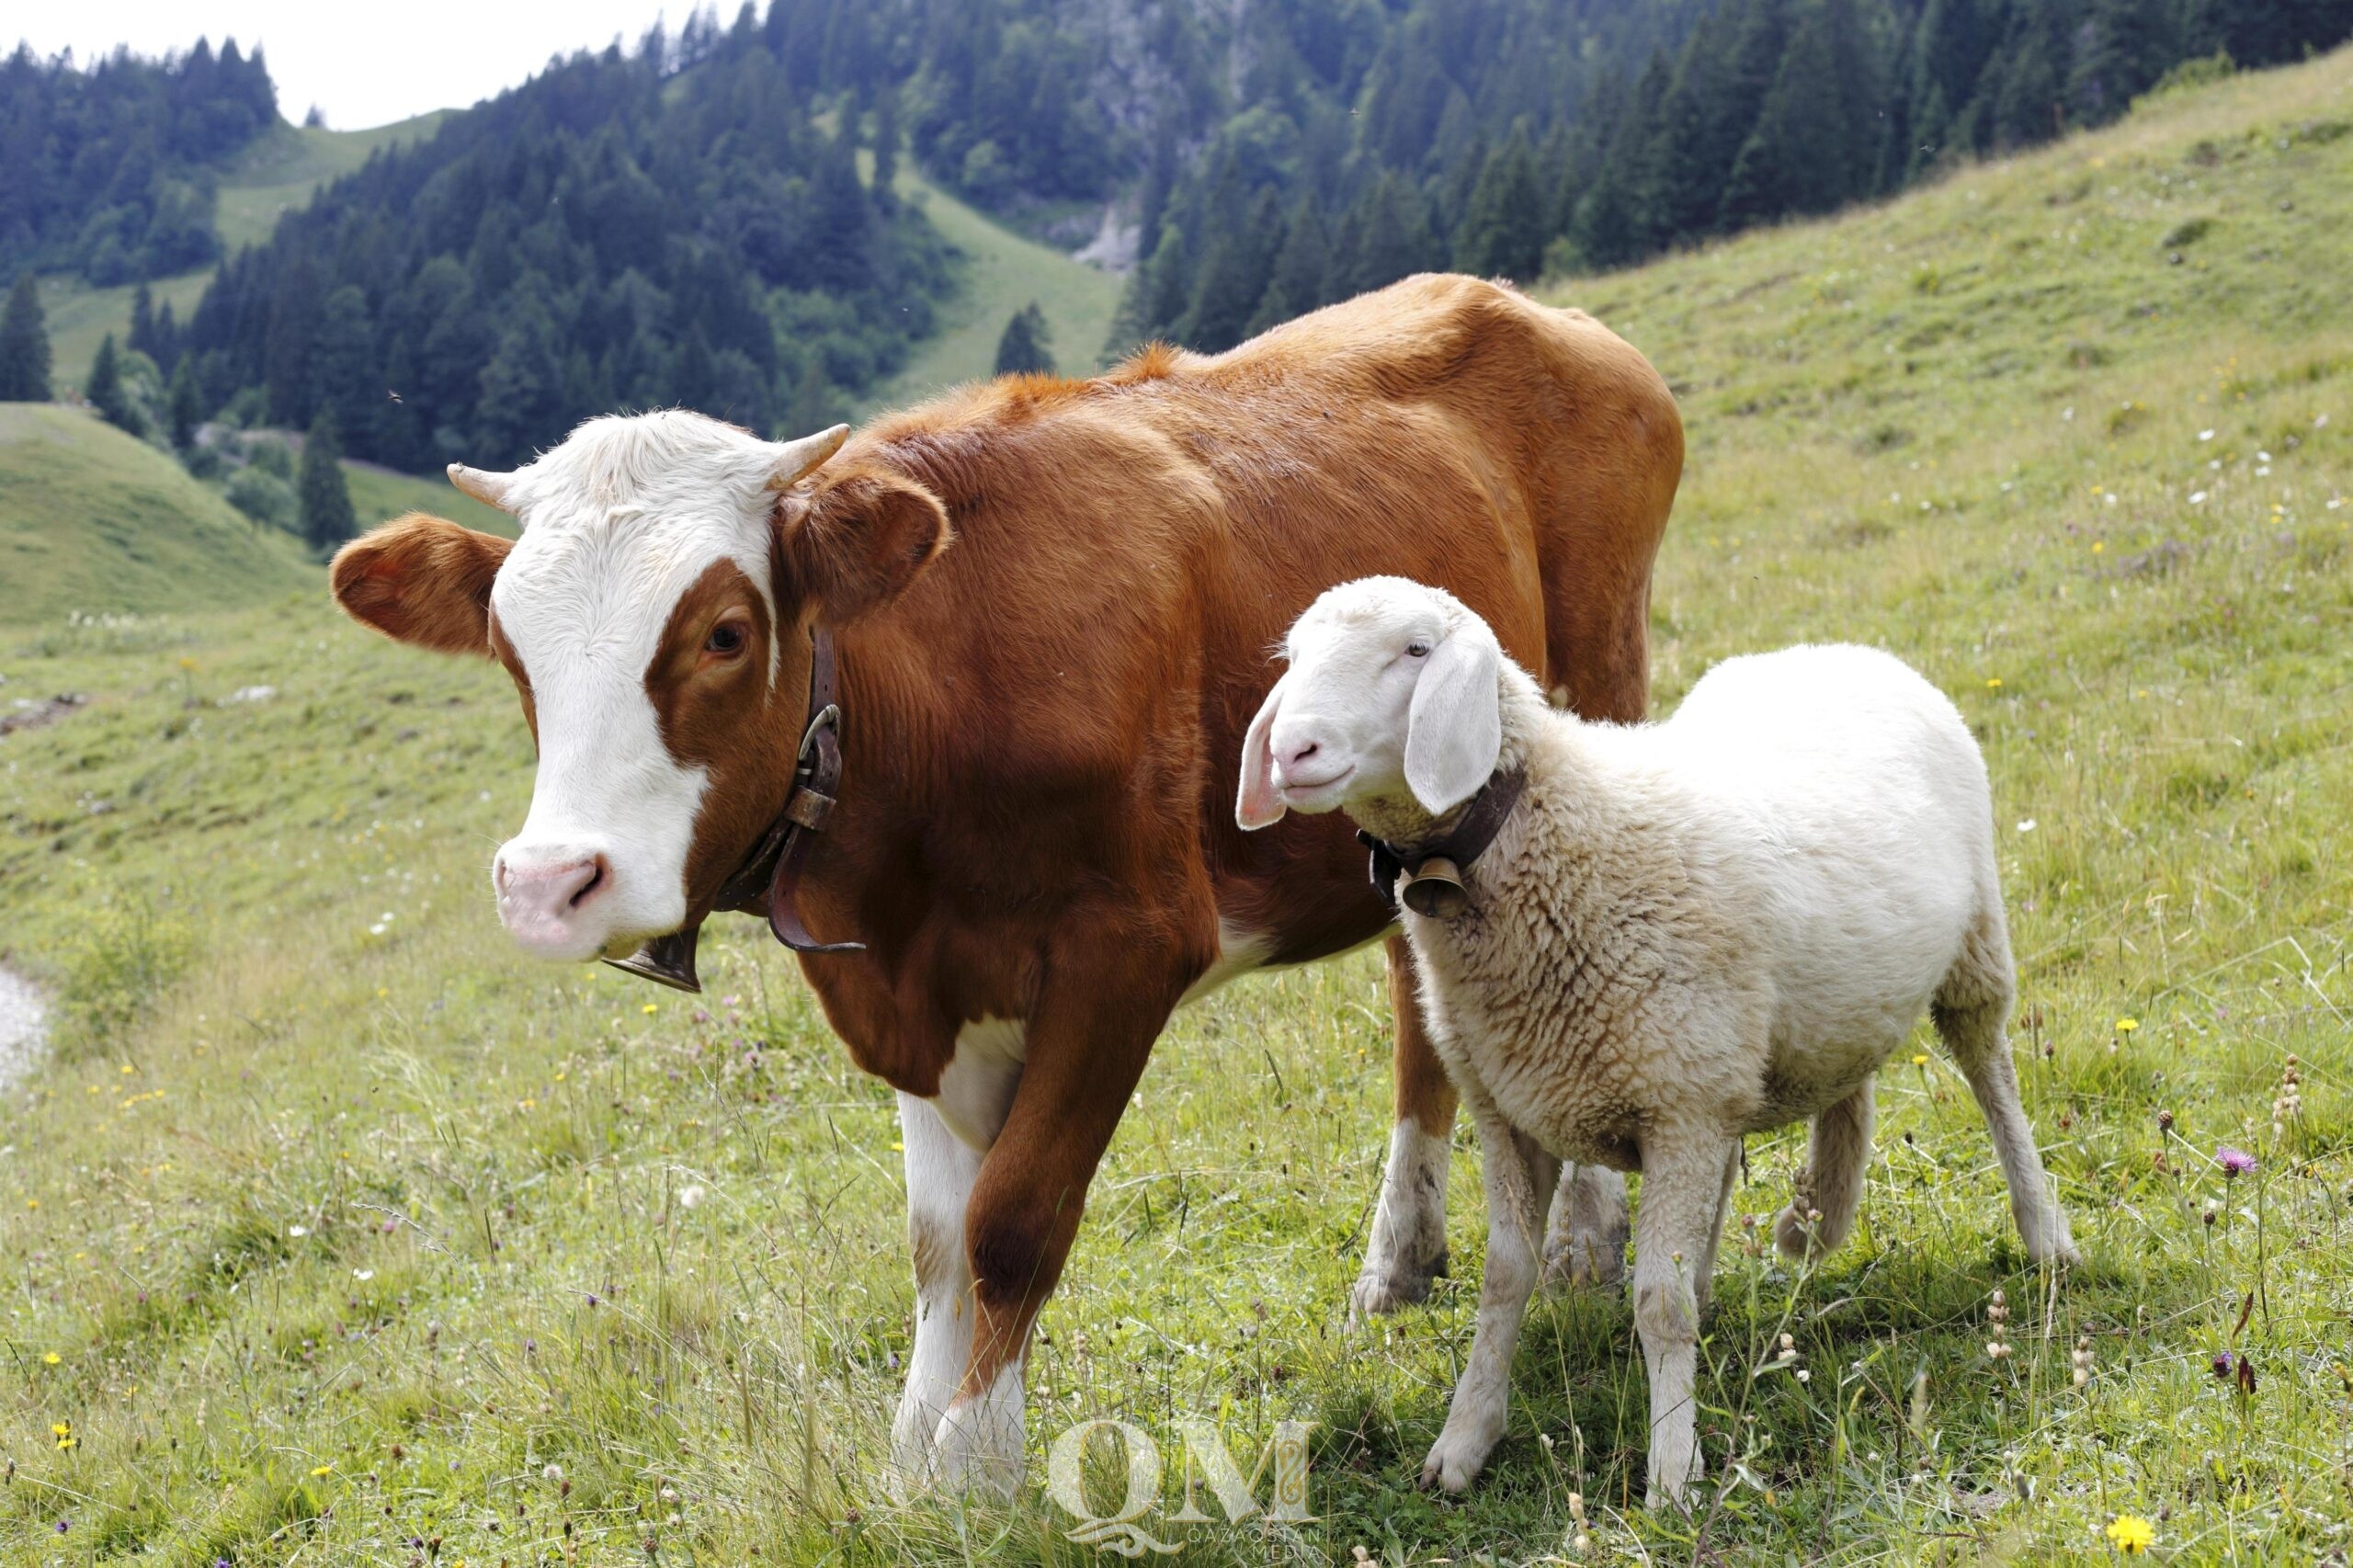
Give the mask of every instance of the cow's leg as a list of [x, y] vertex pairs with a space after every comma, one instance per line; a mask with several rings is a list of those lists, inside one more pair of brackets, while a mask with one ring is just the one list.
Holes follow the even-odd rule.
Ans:
[[1621, 1279], [1630, 1229], [1630, 1213], [1625, 1179], [1620, 1173], [1597, 1164], [1564, 1165], [1552, 1207], [1550, 1226], [1543, 1252], [1547, 1283], [1574, 1286], [1613, 1286]]
[[1150, 1049], [1186, 983], [1208, 963], [1206, 955], [1190, 966], [1137, 926], [1093, 913], [1083, 934], [1052, 944], [1027, 1030], [1028, 1060], [1003, 1130], [983, 1160], [966, 1212], [965, 1235], [972, 1279], [973, 1338], [958, 1392], [934, 1435], [932, 1471], [948, 1487], [1009, 1495], [1020, 1479], [1024, 1447], [1023, 1362], [1037, 1314], [1058, 1281], [1082, 1214], [1088, 1184], [1143, 1068]]
[[1411, 949], [1401, 933], [1392, 933], [1385, 945], [1394, 1033], [1393, 1082], [1395, 1117], [1387, 1164], [1361, 1272], [1351, 1292], [1350, 1318], [1392, 1312], [1427, 1297], [1433, 1279], [1447, 1270], [1446, 1198], [1451, 1136], [1459, 1097], [1425, 1029]]
[[899, 1488], [920, 1484], [927, 1471], [933, 1437], [961, 1383], [972, 1339], [972, 1276], [966, 1253], [964, 1225], [967, 1204], [983, 1156], [954, 1135], [927, 1099], [902, 1093], [899, 1098], [908, 1207], [908, 1229], [915, 1280], [915, 1331], [905, 1386], [892, 1426], [892, 1483]]

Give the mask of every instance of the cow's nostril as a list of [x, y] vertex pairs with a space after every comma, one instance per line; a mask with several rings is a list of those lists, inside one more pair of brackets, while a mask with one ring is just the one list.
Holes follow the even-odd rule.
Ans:
[[590, 862], [590, 875], [568, 902], [568, 907], [575, 911], [594, 897], [609, 881], [609, 863], [601, 853]]

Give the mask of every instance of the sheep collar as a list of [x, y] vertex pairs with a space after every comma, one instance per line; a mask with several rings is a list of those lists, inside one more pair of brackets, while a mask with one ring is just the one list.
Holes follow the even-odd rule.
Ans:
[[[812, 659], [806, 722], [790, 795], [780, 814], [718, 894], [712, 907], [758, 913], [757, 898], [765, 891], [767, 923], [779, 941], [798, 953], [835, 953], [864, 950], [861, 942], [823, 943], [808, 933], [798, 914], [797, 892], [813, 836], [823, 829], [838, 796], [842, 769], [838, 733], [841, 724], [836, 661], [831, 631], [821, 624], [812, 628]], [[700, 991], [695, 964], [699, 922], [649, 942], [630, 958], [605, 960], [616, 968], [677, 990]]]
[[1469, 907], [1469, 897], [1461, 876], [1492, 843], [1520, 798], [1527, 779], [1523, 769], [1494, 773], [1471, 801], [1451, 831], [1437, 838], [1408, 846], [1393, 844], [1360, 829], [1356, 835], [1370, 851], [1369, 875], [1376, 891], [1393, 914], [1402, 903], [1415, 913], [1434, 918], [1453, 918]]

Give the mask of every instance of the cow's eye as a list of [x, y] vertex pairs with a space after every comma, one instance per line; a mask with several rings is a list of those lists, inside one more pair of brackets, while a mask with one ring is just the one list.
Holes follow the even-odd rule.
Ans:
[[732, 656], [741, 652], [745, 644], [745, 634], [740, 625], [733, 622], [724, 622], [711, 629], [706, 642], [706, 652], [722, 656]]

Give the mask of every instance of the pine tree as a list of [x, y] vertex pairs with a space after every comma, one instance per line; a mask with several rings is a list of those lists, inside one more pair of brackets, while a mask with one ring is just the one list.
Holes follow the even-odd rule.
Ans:
[[1330, 243], [1319, 205], [1312, 193], [1302, 200], [1286, 230], [1283, 243], [1276, 256], [1268, 285], [1245, 331], [1251, 337], [1328, 302], [1323, 291], [1332, 267]]
[[176, 450], [187, 452], [193, 448], [195, 431], [202, 417], [200, 399], [195, 378], [192, 359], [183, 357], [172, 374], [168, 387], [167, 405], [171, 442]]
[[126, 341], [126, 347], [147, 355], [160, 363], [162, 357], [158, 351], [153, 300], [148, 284], [142, 279], [135, 288], [129, 333]]
[[0, 316], [0, 402], [47, 402], [51, 397], [51, 348], [34, 276], [28, 269], [20, 275]]
[[1368, 191], [1358, 209], [1360, 238], [1353, 259], [1341, 253], [1335, 259], [1353, 262], [1350, 293], [1369, 291], [1443, 265], [1443, 253], [1429, 230], [1425, 202], [1416, 187], [1401, 174], [1385, 174]]
[[114, 336], [110, 332], [104, 336], [93, 363], [85, 392], [86, 400], [108, 422], [134, 435], [143, 434], [141, 421], [122, 379]]
[[870, 190], [875, 208], [885, 212], [892, 210], [896, 202], [895, 185], [896, 165], [902, 134], [899, 119], [899, 92], [894, 86], [885, 85], [879, 90], [875, 117], [872, 171]]
[[341, 445], [333, 411], [323, 408], [311, 426], [304, 442], [298, 479], [300, 528], [304, 538], [323, 554], [357, 534], [356, 517], [340, 460]]
[[1526, 283], [1533, 282], [1540, 272], [1545, 238], [1541, 193], [1538, 183], [1533, 153], [1523, 131], [1517, 130], [1487, 160], [1473, 188], [1455, 245], [1455, 264], [1460, 270]]
[[994, 374], [1055, 373], [1056, 368], [1051, 350], [1051, 330], [1039, 303], [1033, 301], [1011, 316], [997, 346]]

